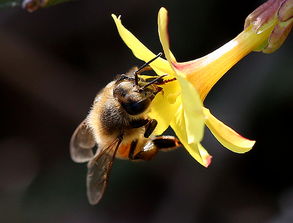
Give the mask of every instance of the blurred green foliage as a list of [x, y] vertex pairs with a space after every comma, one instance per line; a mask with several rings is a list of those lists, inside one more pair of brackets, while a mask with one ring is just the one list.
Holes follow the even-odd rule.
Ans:
[[20, 0], [0, 0], [0, 7], [9, 7], [20, 6], [22, 1]]

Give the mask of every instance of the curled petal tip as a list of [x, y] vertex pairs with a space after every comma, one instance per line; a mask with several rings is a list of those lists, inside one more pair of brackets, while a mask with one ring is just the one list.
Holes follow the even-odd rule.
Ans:
[[206, 157], [205, 161], [205, 165], [204, 165], [206, 168], [209, 167], [212, 161], [212, 157], [213, 158], [210, 154], [208, 157]]
[[120, 21], [121, 23], [121, 15], [116, 16], [115, 14], [111, 14], [111, 16], [114, 20], [115, 21]]
[[207, 168], [211, 164], [212, 158], [212, 157], [204, 148], [200, 143], [197, 144], [198, 148], [198, 151], [200, 156], [202, 160], [201, 164], [205, 167]]
[[166, 8], [162, 7], [161, 7], [159, 11], [159, 13], [167, 13], [167, 12]]

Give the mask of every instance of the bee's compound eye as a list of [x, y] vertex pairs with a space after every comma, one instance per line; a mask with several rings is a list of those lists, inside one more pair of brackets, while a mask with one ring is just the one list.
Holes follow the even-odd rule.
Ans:
[[133, 92], [135, 88], [134, 89], [133, 83], [132, 83], [128, 81], [124, 81], [118, 84], [118, 85], [114, 87], [113, 92], [114, 97], [119, 98], [117, 99], [122, 99], [126, 97]]

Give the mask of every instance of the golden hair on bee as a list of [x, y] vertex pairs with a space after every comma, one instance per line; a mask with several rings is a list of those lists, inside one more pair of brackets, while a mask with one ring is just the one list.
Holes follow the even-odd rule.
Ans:
[[147, 76], [141, 77], [140, 74], [151, 69], [149, 64], [162, 55], [160, 54], [140, 67], [125, 74], [120, 75], [113, 81], [109, 83], [99, 92], [95, 98], [92, 106], [88, 115], [73, 133], [70, 143], [70, 152], [72, 160], [79, 163], [88, 162], [87, 185], [87, 194], [90, 204], [97, 204], [101, 199], [107, 185], [114, 158], [134, 160], [149, 160], [153, 158], [158, 151], [165, 151], [179, 147], [181, 145], [178, 139], [172, 136], [153, 136], [152, 134], [158, 122], [147, 115], [152, 101], [163, 88], [159, 86], [175, 80], [175, 78], [169, 79], [163, 79], [168, 75], [156, 76]]

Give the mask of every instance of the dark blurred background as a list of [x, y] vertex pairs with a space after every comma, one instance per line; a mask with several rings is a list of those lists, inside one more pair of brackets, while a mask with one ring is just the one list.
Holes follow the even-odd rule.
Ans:
[[256, 146], [249, 153], [241, 155], [233, 153], [223, 148], [207, 130], [203, 144], [213, 156], [213, 162], [207, 169], [198, 164], [184, 149], [160, 154], [150, 162], [115, 161], [108, 188], [101, 202], [94, 207], [87, 203], [85, 183], [86, 165], [73, 163], [69, 156], [68, 146], [71, 135], [76, 127], [86, 115], [96, 93], [117, 74], [125, 72], [134, 65], [143, 64], [136, 59], [118, 36], [111, 14], [122, 15], [123, 24], [156, 53], [161, 51], [157, 30], [157, 12], [162, 5], [168, 9], [170, 17], [170, 32], [173, 52], [180, 62], [200, 57], [221, 46], [242, 31], [245, 17], [264, 1], [245, 1], [237, 2], [230, 0], [187, 1], [161, 1], [153, 0], [141, 2], [132, 0], [120, 1], [77, 0], [30, 13], [18, 8], [3, 8], [0, 12], [0, 92], [1, 99], [0, 158], [0, 223], [66, 223], [109, 223], [124, 222], [159, 223], [163, 222], [230, 223], [293, 223], [292, 135], [293, 87], [292, 35], [285, 44], [273, 54], [252, 53], [242, 60], [225, 75], [213, 89], [204, 104], [221, 120], [246, 137], [257, 140]]

